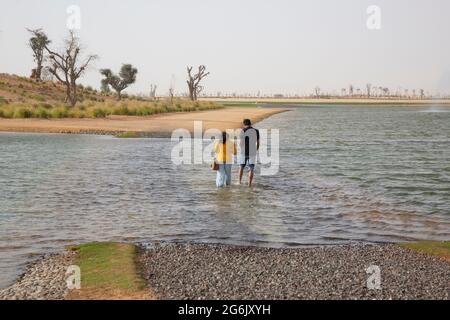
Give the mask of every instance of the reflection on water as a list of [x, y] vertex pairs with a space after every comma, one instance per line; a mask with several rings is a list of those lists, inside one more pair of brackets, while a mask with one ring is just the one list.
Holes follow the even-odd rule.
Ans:
[[[421, 239], [450, 240], [450, 112], [422, 112], [428, 107], [325, 107], [315, 106], [298, 108], [288, 113], [279, 114], [260, 123], [259, 128], [280, 128], [280, 172], [275, 176], [256, 177], [255, 187], [251, 189], [236, 185], [220, 191], [215, 188], [215, 174], [207, 165], [176, 167], [170, 162], [171, 142], [165, 139], [118, 139], [102, 136], [27, 134], [0, 133], [0, 287], [10, 283], [34, 254], [59, 250], [66, 244], [97, 240], [134, 241], [188, 241], [277, 246], [340, 243], [350, 241], [397, 241]], [[234, 166], [233, 173], [236, 181], [238, 168]]]

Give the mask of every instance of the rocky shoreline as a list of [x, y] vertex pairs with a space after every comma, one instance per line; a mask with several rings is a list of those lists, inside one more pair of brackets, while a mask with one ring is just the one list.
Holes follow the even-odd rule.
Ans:
[[64, 300], [68, 292], [66, 281], [66, 274], [67, 268], [73, 263], [74, 252], [67, 251], [57, 254], [49, 254], [43, 255], [36, 261], [28, 265], [24, 274], [20, 276], [14, 284], [7, 288], [0, 290], [0, 300]]
[[[139, 270], [154, 294], [160, 299], [435, 299], [450, 300], [450, 262], [391, 244], [363, 244], [283, 249], [221, 245], [193, 244], [173, 244], [155, 243], [140, 246], [137, 262]], [[0, 300], [28, 299], [35, 300], [45, 299], [56, 300], [65, 299], [68, 292], [65, 280], [67, 267], [73, 263], [74, 252], [65, 252], [60, 254], [47, 255], [30, 265], [24, 275], [13, 285], [0, 291]], [[371, 265], [380, 269], [380, 289], [368, 288], [367, 283], [374, 269], [368, 270]]]

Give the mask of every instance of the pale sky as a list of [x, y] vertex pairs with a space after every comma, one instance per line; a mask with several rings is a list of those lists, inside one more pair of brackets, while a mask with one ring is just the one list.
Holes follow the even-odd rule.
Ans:
[[[81, 10], [81, 28], [78, 32], [87, 53], [99, 54], [100, 58], [79, 83], [99, 88], [101, 77], [97, 70], [105, 67], [118, 71], [122, 63], [131, 63], [139, 69], [138, 81], [126, 91], [134, 93], [148, 93], [150, 84], [158, 84], [158, 94], [165, 94], [173, 76], [177, 93], [185, 92], [186, 65], [205, 64], [211, 73], [204, 83], [207, 92], [269, 93], [310, 94], [317, 85], [324, 91], [339, 90], [351, 84], [364, 89], [366, 83], [389, 87], [394, 90], [400, 87], [412, 89], [423, 88], [431, 92], [450, 93], [450, 0], [251, 0], [89, 0], [0, 0], [0, 72], [29, 76], [33, 63], [31, 52], [27, 45], [29, 36], [25, 28], [43, 28], [58, 48], [67, 32], [66, 22], [69, 15], [65, 12], [70, 5], [77, 5]], [[381, 30], [369, 30], [365, 24], [369, 16], [366, 11], [371, 4], [381, 8]]]

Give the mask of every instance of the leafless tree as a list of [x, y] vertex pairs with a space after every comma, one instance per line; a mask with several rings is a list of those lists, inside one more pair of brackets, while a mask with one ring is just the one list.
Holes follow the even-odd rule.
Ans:
[[420, 99], [424, 99], [424, 89], [420, 89]]
[[349, 95], [352, 96], [353, 96], [354, 92], [354, 86], [353, 85], [349, 85]]
[[156, 95], [157, 85], [155, 85], [151, 84], [150, 87], [150, 96], [153, 100], [156, 99]]
[[342, 96], [346, 96], [346, 88], [342, 88], [341, 90], [341, 94]]
[[315, 87], [314, 91], [317, 98], [321, 97], [320, 96], [320, 87], [316, 86], [318, 87]]
[[367, 83], [366, 86], [367, 93], [367, 97], [370, 98], [371, 94], [371, 90], [372, 86], [370, 83]]
[[173, 106], [174, 92], [174, 88], [172, 87], [169, 88], [169, 94], [170, 102]]
[[196, 101], [198, 96], [204, 88], [200, 85], [201, 80], [210, 74], [209, 72], [206, 72], [206, 68], [203, 64], [198, 67], [198, 71], [196, 74], [192, 74], [192, 71], [193, 67], [187, 67], [188, 77], [187, 84], [188, 86], [190, 99], [193, 101]]
[[65, 46], [63, 50], [59, 52], [52, 50], [46, 45], [45, 48], [49, 55], [50, 63], [49, 72], [61, 83], [66, 87], [66, 98], [65, 102], [70, 104], [72, 107], [76, 105], [77, 101], [77, 86], [76, 82], [84, 73], [91, 62], [98, 57], [95, 55], [88, 55], [83, 61], [80, 57], [81, 47], [79, 40], [75, 35], [73, 31], [69, 31], [69, 35], [65, 41]]
[[170, 102], [173, 106], [173, 102], [175, 93], [175, 77], [176, 76], [172, 75], [169, 88], [169, 94]]

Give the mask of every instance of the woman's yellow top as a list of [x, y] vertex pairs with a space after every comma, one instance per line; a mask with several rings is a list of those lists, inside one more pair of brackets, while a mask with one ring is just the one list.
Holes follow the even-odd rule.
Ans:
[[220, 163], [232, 163], [232, 157], [233, 155], [237, 155], [236, 143], [232, 141], [228, 141], [224, 144], [220, 142], [216, 142], [214, 146], [214, 151], [216, 155], [216, 160]]

